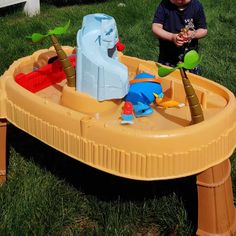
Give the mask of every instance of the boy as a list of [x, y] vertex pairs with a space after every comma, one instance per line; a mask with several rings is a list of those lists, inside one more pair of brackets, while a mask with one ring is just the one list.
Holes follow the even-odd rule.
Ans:
[[[198, 0], [162, 0], [155, 13], [152, 26], [152, 30], [159, 40], [160, 46], [160, 50], [158, 62], [162, 64], [174, 67], [181, 60], [183, 60], [183, 55], [188, 51], [193, 49], [197, 51], [198, 49], [198, 39], [205, 37], [207, 34], [207, 29], [206, 20], [203, 8], [201, 4]], [[196, 68], [190, 72], [192, 72], [196, 74], [200, 74], [199, 68]]]

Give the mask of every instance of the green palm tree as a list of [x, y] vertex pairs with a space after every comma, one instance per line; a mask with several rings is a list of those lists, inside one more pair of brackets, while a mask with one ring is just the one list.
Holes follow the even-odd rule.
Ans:
[[55, 49], [59, 59], [62, 65], [64, 71], [66, 75], [67, 83], [68, 86], [71, 87], [75, 87], [75, 69], [71, 63], [65, 52], [62, 48], [56, 36], [59, 35], [63, 34], [68, 30], [70, 23], [70, 21], [68, 21], [68, 22], [65, 26], [61, 27], [57, 27], [52, 30], [49, 30], [47, 34], [45, 35], [38, 33], [34, 33], [30, 36], [26, 37], [29, 39], [34, 43], [36, 43], [40, 42], [44, 39], [48, 37], [50, 37], [52, 44], [53, 45]]
[[194, 50], [192, 50], [185, 54], [184, 58], [184, 62], [182, 62], [178, 63], [176, 67], [172, 68], [168, 68], [158, 65], [158, 74], [161, 78], [169, 74], [175, 70], [179, 68], [181, 76], [187, 99], [189, 104], [190, 112], [191, 114], [192, 124], [196, 124], [202, 122], [204, 119], [203, 112], [197, 96], [193, 87], [191, 83], [186, 74], [185, 69], [192, 69], [196, 67], [199, 63], [200, 59], [198, 53]]

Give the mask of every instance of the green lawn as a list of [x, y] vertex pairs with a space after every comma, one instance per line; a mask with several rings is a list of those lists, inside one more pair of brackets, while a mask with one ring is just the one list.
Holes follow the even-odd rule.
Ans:
[[[0, 235], [120, 235], [140, 235], [148, 232], [154, 235], [191, 235], [195, 233], [197, 204], [195, 184], [195, 177], [170, 181], [139, 182], [120, 178], [106, 174], [86, 166], [69, 158], [45, 145], [9, 124], [8, 133], [8, 146], [9, 152], [8, 181], [0, 189]], [[148, 0], [127, 0], [121, 1], [112, 0], [97, 4], [84, 4], [63, 6], [57, 7], [41, 1], [41, 15], [29, 19], [21, 13], [22, 8], [5, 9], [0, 11], [0, 27], [1, 31], [0, 42], [0, 75], [4, 72], [15, 59], [31, 54], [38, 49], [50, 47], [50, 42], [46, 41], [41, 45], [32, 45], [25, 40], [25, 36], [30, 35], [34, 32], [44, 33], [49, 29], [59, 25], [64, 25], [70, 18], [71, 24], [70, 31], [59, 39], [63, 45], [75, 46], [77, 31], [81, 26], [83, 16], [90, 13], [101, 12], [114, 16], [117, 22], [121, 40], [126, 46], [125, 54], [151, 60], [156, 60], [158, 53], [157, 41], [153, 36], [151, 30], [151, 24], [156, 5], [160, 1]], [[236, 2], [220, 0], [202, 0], [206, 13], [209, 31], [208, 36], [200, 42], [202, 60], [201, 65], [203, 75], [227, 87], [236, 94], [236, 36]], [[236, 191], [236, 154], [231, 157], [233, 185]], [[126, 7], [118, 7], [119, 2], [124, 2]], [[236, 193], [233, 198], [236, 202]]]

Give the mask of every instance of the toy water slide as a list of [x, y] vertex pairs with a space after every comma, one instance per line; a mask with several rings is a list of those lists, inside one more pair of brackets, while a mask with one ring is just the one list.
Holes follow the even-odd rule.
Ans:
[[78, 32], [77, 37], [77, 43], [78, 47], [77, 54], [77, 71], [76, 88], [78, 91], [86, 93], [100, 101], [112, 99], [123, 98], [128, 92], [128, 69], [124, 64], [120, 63], [118, 59], [116, 45], [118, 41], [118, 34], [116, 24], [114, 18], [104, 14], [92, 14], [84, 17], [82, 27]]

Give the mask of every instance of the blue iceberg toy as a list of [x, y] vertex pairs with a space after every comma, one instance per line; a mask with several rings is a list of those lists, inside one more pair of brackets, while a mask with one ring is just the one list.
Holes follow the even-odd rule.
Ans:
[[99, 101], [122, 98], [128, 93], [129, 86], [128, 77], [128, 71], [127, 67], [118, 61], [116, 45], [118, 41], [118, 32], [114, 18], [105, 14], [98, 13], [85, 16], [83, 19], [82, 27], [77, 34], [77, 63], [76, 68], [77, 72], [76, 85], [76, 90], [86, 93], [93, 97]]

